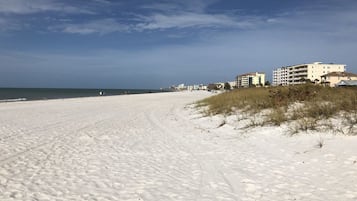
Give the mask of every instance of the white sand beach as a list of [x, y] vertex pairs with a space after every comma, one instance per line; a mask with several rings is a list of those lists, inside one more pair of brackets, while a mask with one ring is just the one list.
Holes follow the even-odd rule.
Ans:
[[[76, 200], [127, 200], [160, 201], [179, 200], [186, 201], [195, 200], [200, 201], [216, 200], [233, 201], [310, 200], [357, 201], [357, 137], [336, 135], [331, 133], [287, 135], [284, 128], [276, 127], [259, 127], [252, 129], [238, 129], [228, 122], [221, 127], [218, 126], [221, 120], [219, 117], [203, 117], [188, 104], [211, 95], [207, 92], [177, 92], [169, 93], [148, 94], [56, 100], [0, 103], [0, 200], [61, 201]], [[323, 147], [317, 146], [322, 141]]]

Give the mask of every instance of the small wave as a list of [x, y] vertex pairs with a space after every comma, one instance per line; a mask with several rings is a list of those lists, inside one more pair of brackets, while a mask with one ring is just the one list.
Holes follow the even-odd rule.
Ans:
[[13, 102], [24, 101], [28, 100], [25, 98], [18, 98], [14, 99], [8, 99], [0, 100], [0, 102]]

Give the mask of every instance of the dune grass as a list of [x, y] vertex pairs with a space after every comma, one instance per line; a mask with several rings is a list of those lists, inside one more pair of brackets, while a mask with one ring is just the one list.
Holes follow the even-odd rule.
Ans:
[[251, 88], [239, 89], [217, 95], [198, 102], [198, 106], [205, 106], [207, 115], [214, 115], [218, 114], [229, 115], [238, 112], [247, 112], [252, 114], [259, 113], [264, 110], [270, 111], [265, 116], [265, 123], [269, 123], [275, 125], [279, 125], [288, 121], [296, 120], [301, 125], [299, 130], [303, 130], [314, 129], [319, 121], [328, 119], [336, 116], [342, 114], [348, 124], [353, 124], [357, 122], [357, 88], [332, 88], [309, 84], [304, 85], [299, 85], [284, 87], [256, 88]]

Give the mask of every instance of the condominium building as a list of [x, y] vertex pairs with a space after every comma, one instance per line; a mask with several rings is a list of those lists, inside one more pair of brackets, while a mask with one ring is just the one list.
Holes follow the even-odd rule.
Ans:
[[236, 78], [236, 84], [237, 88], [245, 87], [260, 86], [264, 86], [265, 84], [265, 73], [261, 72], [256, 72], [254, 73], [248, 73], [240, 75], [239, 74]]
[[281, 85], [286, 86], [284, 85], [288, 85], [288, 77], [289, 71], [288, 67], [280, 67], [273, 71], [273, 80], [272, 85], [276, 86]]
[[345, 72], [346, 64], [337, 64], [329, 63], [331, 64], [326, 64], [319, 62], [315, 62], [310, 64], [302, 64], [284, 67], [278, 68], [273, 71], [273, 86], [282, 85], [290, 85], [306, 83], [308, 80], [312, 82], [319, 83], [321, 82], [321, 76], [327, 74], [331, 72]]

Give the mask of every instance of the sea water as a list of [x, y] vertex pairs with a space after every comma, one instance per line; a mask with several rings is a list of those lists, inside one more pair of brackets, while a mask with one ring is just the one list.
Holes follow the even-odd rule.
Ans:
[[52, 88], [0, 88], [0, 102], [20, 101], [35, 100], [58, 99], [69, 98], [84, 97], [107, 96], [116, 95], [131, 94], [152, 93], [163, 92], [160, 90], [138, 89], [74, 89]]

